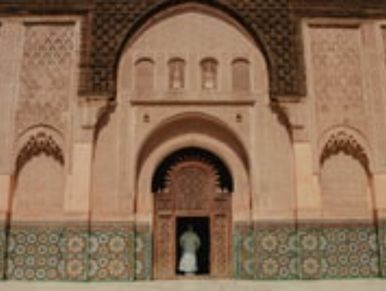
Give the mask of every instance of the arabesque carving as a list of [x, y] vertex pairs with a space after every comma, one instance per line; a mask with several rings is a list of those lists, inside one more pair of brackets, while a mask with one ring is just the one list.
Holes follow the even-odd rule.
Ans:
[[25, 25], [25, 38], [23, 50], [21, 76], [20, 93], [18, 101], [16, 116], [16, 133], [19, 134], [24, 130], [30, 126], [40, 124], [51, 125], [64, 133], [67, 119], [64, 113], [68, 110], [71, 90], [71, 84], [73, 77], [73, 69], [75, 46], [75, 33], [73, 24], [63, 23], [33, 23]]
[[324, 147], [322, 153], [320, 157], [320, 164], [323, 165], [326, 160], [330, 157], [339, 153], [342, 152], [353, 157], [359, 161], [369, 175], [370, 173], [370, 164], [368, 156], [365, 149], [363, 147], [356, 139], [355, 137], [349, 134], [343, 130], [341, 130], [332, 134], [327, 142]]
[[52, 137], [47, 133], [43, 131], [40, 131], [33, 135], [32, 135], [19, 152], [16, 161], [16, 166], [15, 177], [18, 177], [18, 175], [21, 170], [28, 161], [34, 157], [39, 155], [44, 154], [53, 158], [57, 161], [62, 165], [64, 165], [65, 161], [64, 155], [62, 149]]
[[366, 112], [364, 100], [364, 94], [362, 70], [362, 61], [360, 48], [361, 42], [360, 30], [355, 27], [334, 27], [314, 26], [310, 28], [311, 40], [311, 48], [316, 108], [317, 124], [320, 133], [330, 127], [339, 124], [348, 124], [366, 132], [367, 128], [366, 117]]

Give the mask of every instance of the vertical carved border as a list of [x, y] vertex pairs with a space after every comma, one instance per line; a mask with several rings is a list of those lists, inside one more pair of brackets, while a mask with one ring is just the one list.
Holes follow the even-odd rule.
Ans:
[[88, 277], [89, 281], [126, 281], [134, 279], [134, 255], [135, 245], [133, 224], [129, 223], [120, 223], [113, 222], [109, 223], [99, 223], [92, 226], [90, 234], [89, 246]]

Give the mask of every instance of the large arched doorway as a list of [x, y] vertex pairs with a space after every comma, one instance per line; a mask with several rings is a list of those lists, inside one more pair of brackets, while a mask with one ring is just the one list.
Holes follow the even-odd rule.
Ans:
[[153, 178], [152, 189], [155, 196], [154, 219], [154, 274], [156, 279], [169, 279], [184, 275], [179, 266], [182, 255], [181, 237], [190, 226], [198, 236], [200, 241], [200, 246], [196, 252], [197, 264], [197, 270], [195, 276], [226, 277], [230, 275], [231, 269], [231, 249], [232, 201], [233, 183], [231, 175], [227, 168], [221, 160], [213, 154], [200, 148], [186, 148], [175, 152], [166, 158], [158, 167]]

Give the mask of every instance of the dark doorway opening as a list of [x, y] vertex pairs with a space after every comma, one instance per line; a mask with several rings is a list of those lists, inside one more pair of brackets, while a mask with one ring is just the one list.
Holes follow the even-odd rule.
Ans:
[[209, 229], [210, 221], [209, 217], [177, 217], [176, 230], [176, 275], [184, 275], [184, 273], [179, 270], [178, 266], [182, 256], [182, 248], [180, 245], [180, 239], [184, 232], [188, 230], [189, 226], [193, 226], [193, 231], [197, 234], [200, 240], [201, 245], [197, 252], [197, 265], [198, 269], [196, 275], [210, 275], [210, 231]]

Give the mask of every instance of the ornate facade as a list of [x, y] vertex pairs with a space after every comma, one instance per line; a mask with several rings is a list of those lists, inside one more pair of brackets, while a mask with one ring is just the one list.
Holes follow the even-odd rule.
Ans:
[[215, 0], [211, 1], [133, 0], [21, 0], [0, 2], [0, 280], [23, 280], [122, 281], [177, 278], [178, 237], [187, 221], [201, 227], [200, 234], [206, 246], [204, 276], [211, 278], [270, 279], [313, 279], [386, 277], [386, 0]]

